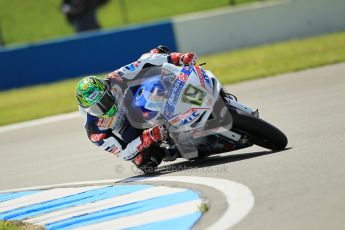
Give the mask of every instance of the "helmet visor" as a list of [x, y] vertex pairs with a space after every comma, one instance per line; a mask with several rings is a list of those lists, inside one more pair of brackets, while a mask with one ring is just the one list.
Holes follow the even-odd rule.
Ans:
[[113, 116], [115, 115], [117, 111], [116, 100], [114, 96], [109, 92], [106, 92], [99, 100], [96, 104], [93, 105], [88, 108], [87, 109], [89, 113], [95, 116], [104, 116], [104, 115], [108, 117]]

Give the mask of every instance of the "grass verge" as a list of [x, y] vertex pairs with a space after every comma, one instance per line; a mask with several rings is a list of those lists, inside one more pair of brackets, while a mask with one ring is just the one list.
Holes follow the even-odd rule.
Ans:
[[34, 225], [26, 223], [19, 221], [4, 221], [0, 220], [0, 230], [43, 230], [45, 229], [41, 226]]
[[7, 221], [1, 221], [0, 219], [0, 230], [20, 230], [21, 228], [16, 225], [11, 223]]
[[271, 76], [283, 73], [290, 72], [336, 63], [345, 61], [345, 32], [299, 40], [295, 40], [252, 48], [245, 49], [231, 52], [218, 53], [214, 55], [211, 55], [201, 58], [207, 62], [207, 68], [211, 70], [224, 84], [229, 84], [241, 81], [254, 79]]
[[[60, 10], [61, 0], [0, 0], [0, 28], [5, 44], [10, 44], [32, 42], [40, 41], [73, 34], [75, 30], [67, 22], [64, 16]], [[175, 15], [227, 6], [229, 5], [229, 0], [219, 0], [215, 1], [205, 0], [185, 0], [173, 1], [151, 0], [110, 0], [107, 4], [101, 7], [97, 12], [99, 21], [103, 29], [119, 27], [130, 24], [147, 22], [157, 20], [165, 19]], [[237, 4], [252, 2], [256, 0], [236, 0]]]
[[[268, 45], [236, 51], [232, 51], [199, 57], [199, 62], [207, 61], [206, 68], [211, 70], [224, 84], [227, 84], [285, 73], [313, 67], [336, 63], [345, 61], [345, 32], [322, 36]], [[68, 112], [76, 111], [77, 107], [74, 95], [75, 86], [80, 78], [77, 78], [57, 83], [1, 92], [0, 93], [0, 126], [12, 123]]]

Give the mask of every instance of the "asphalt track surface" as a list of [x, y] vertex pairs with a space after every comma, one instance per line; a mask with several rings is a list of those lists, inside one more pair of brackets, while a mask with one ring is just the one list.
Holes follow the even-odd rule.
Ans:
[[[255, 198], [255, 205], [249, 214], [232, 229], [345, 229], [345, 124], [344, 120], [345, 116], [345, 64], [343, 63], [249, 82], [245, 82], [228, 87], [229, 91], [238, 96], [240, 101], [254, 108], [259, 108], [261, 118], [275, 125], [285, 132], [289, 140], [287, 151], [273, 153], [259, 147], [252, 147], [239, 151], [213, 156], [201, 162], [186, 162], [181, 160], [169, 163], [171, 167], [162, 169], [160, 177], [169, 176], [203, 176], [228, 179], [245, 185], [250, 188]], [[67, 120], [4, 132], [0, 132], [0, 190], [71, 182], [134, 177], [140, 175], [129, 162], [123, 162], [92, 145], [86, 137], [80, 117]], [[186, 186], [202, 191], [204, 196], [209, 199], [210, 210], [196, 227], [203, 228], [216, 220], [224, 210], [223, 196], [209, 188], [185, 184], [174, 184], [178, 186]]]

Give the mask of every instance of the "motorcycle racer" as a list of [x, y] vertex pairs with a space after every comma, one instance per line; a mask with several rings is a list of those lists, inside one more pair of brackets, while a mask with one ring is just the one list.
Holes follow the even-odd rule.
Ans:
[[142, 69], [152, 66], [159, 66], [166, 62], [180, 66], [195, 65], [197, 56], [193, 53], [184, 53], [172, 52], [165, 46], [159, 46], [148, 53], [143, 54], [137, 61], [122, 67], [106, 75], [105, 79], [100, 79], [95, 76], [89, 76], [80, 80], [76, 88], [76, 96], [79, 106], [79, 110], [83, 118], [88, 138], [96, 145], [105, 150], [124, 160], [131, 160], [137, 167], [145, 172], [151, 168], [159, 165], [162, 160], [158, 156], [157, 151], [161, 151], [155, 143], [164, 140], [166, 136], [166, 129], [162, 126], [158, 126], [145, 130], [141, 130], [131, 126], [126, 116], [126, 111], [120, 106], [119, 102], [128, 86], [128, 82], [133, 80]]

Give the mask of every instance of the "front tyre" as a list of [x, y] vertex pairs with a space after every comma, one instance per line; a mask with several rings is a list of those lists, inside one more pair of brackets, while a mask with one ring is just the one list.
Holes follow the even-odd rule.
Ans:
[[249, 137], [253, 142], [255, 144], [262, 147], [276, 151], [283, 150], [287, 145], [288, 141], [286, 135], [276, 127], [261, 119], [246, 113], [239, 111], [232, 110], [231, 113], [233, 117], [233, 130], [245, 135], [249, 136]]

